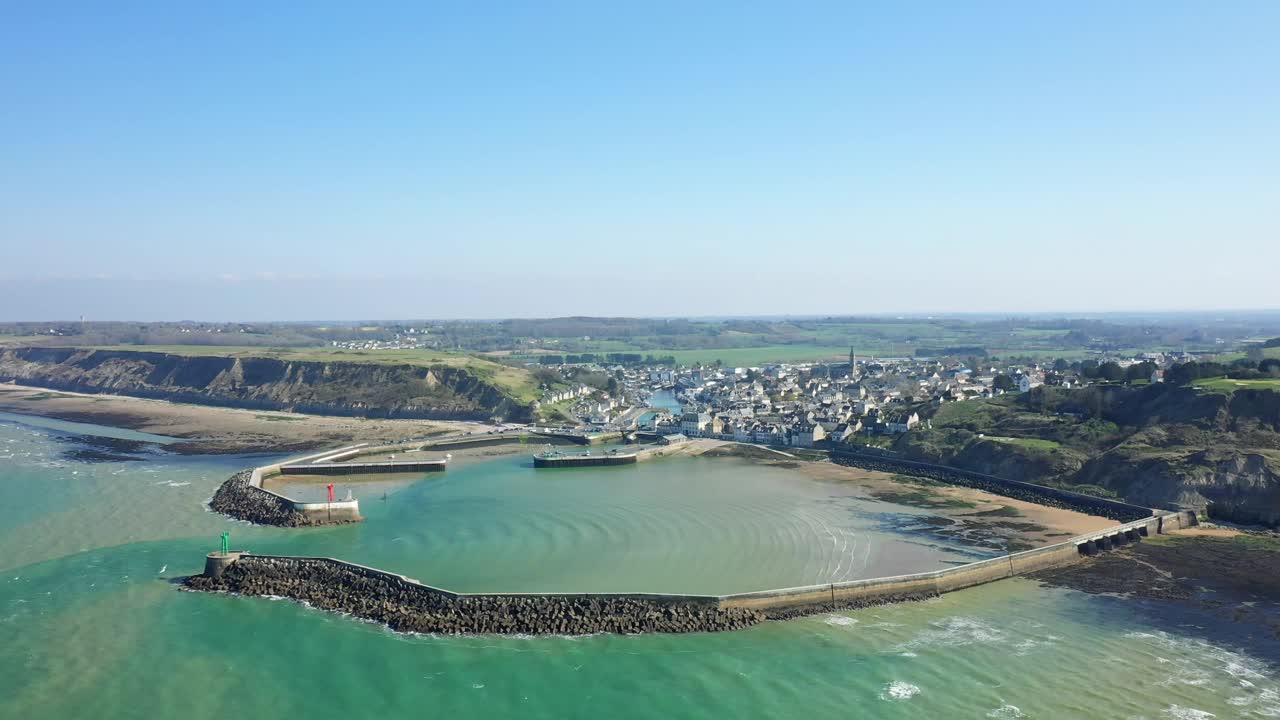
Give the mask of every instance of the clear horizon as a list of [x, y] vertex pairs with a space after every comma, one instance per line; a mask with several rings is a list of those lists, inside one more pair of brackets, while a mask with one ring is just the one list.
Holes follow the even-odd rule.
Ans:
[[409, 317], [494, 319], [583, 315], [636, 317], [1221, 312], [1280, 307], [1273, 271], [1280, 259], [1280, 97], [1273, 88], [1280, 73], [1280, 4], [1247, 1], [1224, 6], [1144, 1], [1049, 7], [932, 4], [906, 9], [817, 5], [785, 11], [726, 4], [596, 8], [563, 5], [457, 8], [387, 5], [373, 11], [317, 3], [304, 13], [253, 5], [84, 7], [71, 15], [53, 4], [0, 8], [0, 155], [0, 320], [293, 321]]
[[256, 317], [226, 318], [204, 318], [194, 317], [154, 320], [144, 320], [136, 318], [46, 317], [0, 319], [0, 323], [48, 323], [119, 323], [274, 324], [318, 325], [327, 323], [353, 325], [365, 323], [404, 324], [444, 322], [498, 322], [510, 320], [550, 320], [574, 318], [595, 319], [662, 320], [683, 320], [707, 322], [738, 320], [780, 321], [785, 320], [855, 320], [860, 319], [883, 320], [957, 320], [964, 321], [1017, 320], [1042, 321], [1065, 320], [1110, 320], [1118, 322], [1145, 319], [1195, 319], [1206, 321], [1218, 315], [1223, 319], [1268, 318], [1280, 316], [1280, 308], [1249, 308], [1176, 309], [1087, 311], [1054, 310], [1029, 312], [999, 311], [820, 313], [798, 313], [731, 315], [595, 315], [573, 314], [568, 315], [454, 316], [376, 316], [341, 318], [316, 317], [290, 320]]

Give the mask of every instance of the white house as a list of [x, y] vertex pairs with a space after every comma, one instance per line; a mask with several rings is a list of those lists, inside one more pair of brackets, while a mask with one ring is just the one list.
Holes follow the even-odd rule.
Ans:
[[804, 447], [809, 448], [813, 447], [815, 443], [825, 438], [827, 433], [821, 424], [813, 423], [815, 424], [802, 424], [795, 427], [790, 435], [791, 445], [798, 447]]
[[919, 414], [914, 412], [904, 418], [900, 417], [886, 422], [885, 427], [887, 433], [904, 433], [920, 423]]
[[1043, 385], [1043, 381], [1027, 374], [1024, 374], [1019, 377], [1018, 386], [1020, 392], [1027, 392], [1036, 387]]
[[681, 432], [688, 437], [700, 437], [710, 424], [711, 418], [709, 414], [704, 412], [700, 413], [689, 412], [682, 416], [680, 428]]

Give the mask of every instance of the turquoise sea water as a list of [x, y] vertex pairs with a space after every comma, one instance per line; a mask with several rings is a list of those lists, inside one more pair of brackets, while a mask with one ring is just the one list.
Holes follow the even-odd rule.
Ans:
[[201, 504], [230, 472], [255, 461], [243, 458], [185, 459], [157, 453], [135, 462], [82, 463], [67, 459], [66, 428], [36, 428], [0, 421], [0, 713], [3, 718], [274, 717], [832, 717], [1223, 718], [1280, 716], [1280, 678], [1269, 661], [1280, 656], [1275, 640], [1256, 637], [1204, 613], [1007, 581], [934, 600], [762, 625], [740, 633], [629, 637], [441, 637], [397, 635], [378, 626], [280, 601], [179, 592], [171, 580], [201, 570], [203, 553], [229, 528], [237, 545], [261, 551], [336, 554], [462, 589], [613, 589], [628, 581], [661, 589], [720, 592], [764, 582], [814, 581], [848, 571], [843, 563], [867, 551], [869, 568], [902, 560], [933, 566], [965, 557], [963, 549], [937, 545], [910, 532], [910, 511], [778, 470], [707, 460], [650, 463], [625, 476], [602, 469], [545, 475], [510, 457], [468, 466], [364, 501], [370, 521], [359, 527], [299, 531], [249, 527], [206, 512]]

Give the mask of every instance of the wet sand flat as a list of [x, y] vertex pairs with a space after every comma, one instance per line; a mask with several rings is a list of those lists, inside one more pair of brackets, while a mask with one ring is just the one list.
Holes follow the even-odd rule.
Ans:
[[271, 411], [225, 408], [119, 396], [75, 393], [4, 384], [0, 388], [0, 409], [17, 413], [126, 428], [186, 440], [169, 446], [169, 450], [182, 454], [237, 454], [261, 452], [298, 452], [360, 442], [387, 442], [450, 433], [482, 432], [489, 427], [480, 423], [455, 421], [391, 420], [309, 415]]

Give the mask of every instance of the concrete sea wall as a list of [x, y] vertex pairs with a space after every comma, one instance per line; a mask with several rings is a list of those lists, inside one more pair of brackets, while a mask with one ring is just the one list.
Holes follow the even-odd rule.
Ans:
[[447, 469], [447, 460], [367, 462], [361, 463], [337, 462], [285, 465], [280, 468], [281, 474], [296, 475], [325, 475], [336, 476], [358, 474], [407, 473], [441, 472]]
[[546, 457], [538, 455], [534, 456], [534, 466], [540, 468], [555, 468], [593, 466], [613, 466], [633, 464], [637, 463], [637, 456], [634, 452], [625, 454], [573, 455], [565, 455]]

